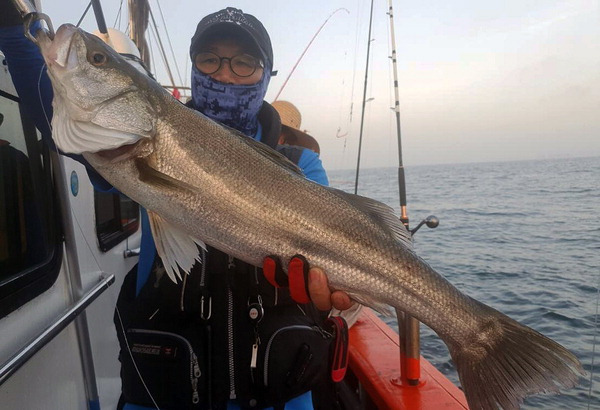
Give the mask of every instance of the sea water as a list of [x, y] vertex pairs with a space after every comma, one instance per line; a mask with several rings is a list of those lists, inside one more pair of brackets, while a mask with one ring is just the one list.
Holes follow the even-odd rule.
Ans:
[[[523, 409], [600, 409], [600, 319], [597, 314], [600, 279], [600, 158], [585, 158], [407, 167], [405, 171], [408, 209], [411, 227], [415, 227], [423, 218], [433, 214], [441, 220], [437, 229], [421, 228], [415, 235], [415, 247], [418, 254], [464, 293], [497, 309], [553, 339], [572, 351], [581, 361], [587, 374], [576, 388], [565, 391], [560, 395], [538, 395], [527, 399]], [[384, 202], [399, 210], [397, 168], [362, 169], [359, 176], [358, 193]], [[422, 324], [421, 353], [454, 383], [460, 383], [444, 343], [429, 329]], [[354, 170], [329, 172], [331, 185], [349, 192], [354, 192]], [[396, 320], [385, 319], [396, 330]]]

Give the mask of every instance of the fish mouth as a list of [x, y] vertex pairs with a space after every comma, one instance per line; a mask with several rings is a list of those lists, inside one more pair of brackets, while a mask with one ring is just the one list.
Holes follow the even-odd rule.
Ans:
[[45, 61], [49, 69], [64, 69], [68, 70], [77, 66], [77, 54], [73, 48], [74, 40], [78, 35], [81, 36], [81, 30], [70, 24], [62, 24], [52, 40], [44, 31], [40, 35], [40, 47]]

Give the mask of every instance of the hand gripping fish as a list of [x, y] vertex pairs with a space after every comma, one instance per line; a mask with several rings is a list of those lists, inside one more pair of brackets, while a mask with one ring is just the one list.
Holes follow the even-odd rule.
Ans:
[[160, 85], [131, 66], [99, 39], [70, 25], [63, 25], [52, 40], [41, 34], [40, 44], [54, 89], [53, 139], [64, 153], [81, 153], [101, 175], [123, 193], [147, 208], [157, 249], [174, 281], [181, 271], [188, 271], [198, 258], [198, 244], [205, 243], [258, 267], [267, 255], [277, 255], [285, 262], [298, 253], [304, 255], [312, 266], [323, 267], [332, 287], [346, 292], [356, 301], [379, 310], [390, 305], [409, 313], [433, 329], [448, 346], [471, 409], [516, 409], [526, 395], [575, 386], [583, 370], [577, 358], [564, 347], [501, 313], [463, 294], [412, 251], [410, 234], [399, 222], [390, 207], [368, 198], [353, 195], [308, 181], [294, 165], [266, 146], [214, 122], [176, 101]]

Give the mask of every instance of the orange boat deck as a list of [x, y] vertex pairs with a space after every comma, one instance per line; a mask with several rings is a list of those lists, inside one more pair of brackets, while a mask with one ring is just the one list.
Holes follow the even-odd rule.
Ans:
[[368, 395], [378, 409], [408, 409], [412, 410], [449, 409], [469, 409], [463, 392], [425, 359], [421, 356], [421, 376], [420, 383], [416, 386], [399, 385], [393, 381], [400, 379], [399, 339], [398, 335], [369, 309], [365, 308], [349, 333], [349, 362], [350, 370], [360, 383], [361, 387]]

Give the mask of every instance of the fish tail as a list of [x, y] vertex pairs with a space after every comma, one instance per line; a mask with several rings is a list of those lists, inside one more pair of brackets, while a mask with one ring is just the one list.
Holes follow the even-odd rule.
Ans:
[[558, 393], [559, 388], [570, 388], [575, 386], [584, 372], [579, 360], [569, 351], [559, 344], [528, 327], [481, 303], [481, 308], [488, 311], [483, 325], [466, 341], [448, 343], [450, 353], [457, 369], [469, 406], [472, 410], [505, 409], [518, 409], [524, 398], [530, 394], [543, 393]]

